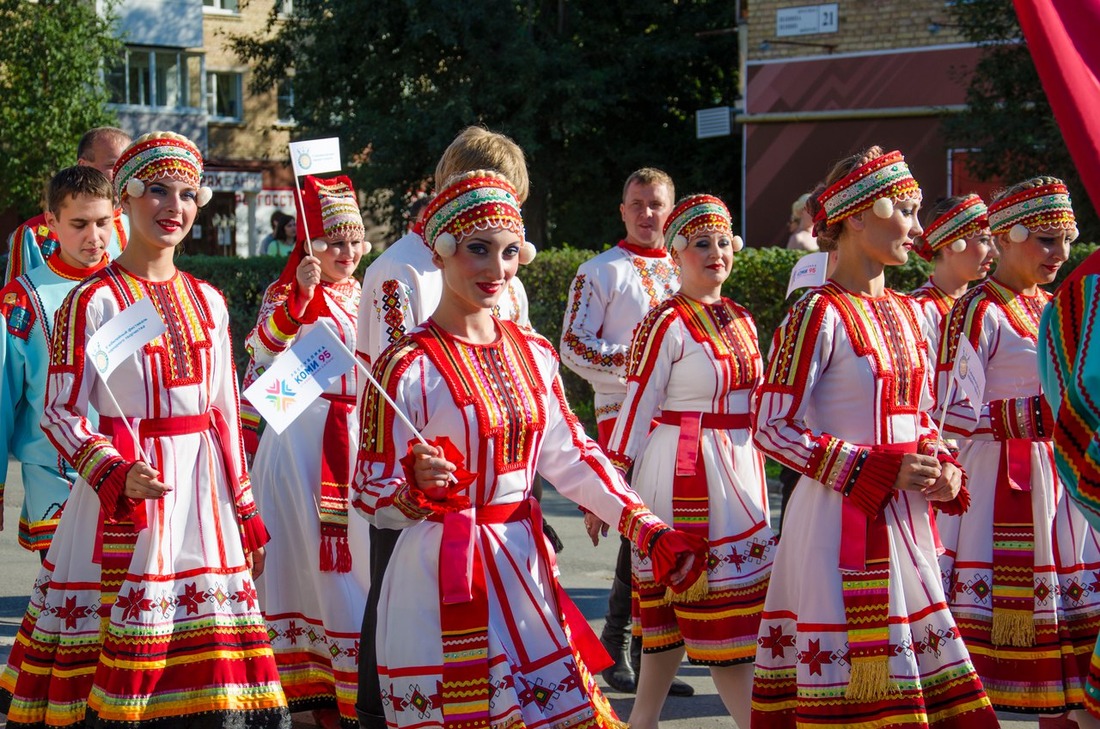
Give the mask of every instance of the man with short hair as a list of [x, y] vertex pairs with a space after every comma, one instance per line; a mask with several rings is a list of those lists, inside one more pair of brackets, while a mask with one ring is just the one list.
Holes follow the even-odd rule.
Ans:
[[44, 419], [45, 396], [56, 314], [69, 292], [82, 280], [107, 265], [106, 247], [111, 234], [114, 205], [112, 184], [100, 171], [75, 165], [58, 172], [49, 183], [45, 219], [60, 247], [44, 264], [0, 287], [0, 529], [4, 529], [2, 514], [4, 486], [9, 455], [19, 460], [25, 496], [18, 526], [18, 544], [45, 557], [77, 473], [65, 462], [40, 426]]
[[[675, 199], [674, 181], [664, 172], [654, 168], [642, 168], [632, 173], [625, 182], [620, 210], [627, 236], [616, 245], [580, 265], [573, 281], [563, 323], [560, 348], [561, 362], [593, 385], [599, 444], [605, 448], [626, 393], [626, 365], [634, 330], [648, 312], [679, 290], [678, 273], [665, 247], [663, 229]], [[627, 646], [631, 620], [631, 575], [630, 542], [622, 538], [601, 641], [616, 663], [601, 674], [612, 689], [627, 693], [636, 692], [636, 672], [640, 657], [640, 640], [636, 638], [627, 657]], [[601, 531], [606, 535], [607, 526], [592, 514], [585, 514], [585, 526], [594, 544], [598, 542]], [[688, 684], [676, 680], [669, 691], [672, 695], [689, 696], [694, 692]]]
[[[8, 239], [8, 260], [3, 280], [3, 284], [41, 265], [58, 250], [58, 240], [46, 222], [46, 213], [44, 212], [19, 225]], [[90, 130], [83, 135], [77, 146], [77, 166], [93, 166], [111, 180], [115, 162], [132, 139], [125, 131], [114, 127], [98, 127]], [[116, 208], [111, 238], [107, 248], [108, 257], [113, 260], [125, 248], [128, 232], [128, 223], [120, 208]]]

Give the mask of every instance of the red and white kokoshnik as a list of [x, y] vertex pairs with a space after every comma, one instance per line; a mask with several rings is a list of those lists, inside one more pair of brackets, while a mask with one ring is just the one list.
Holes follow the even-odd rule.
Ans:
[[865, 163], [823, 191], [818, 198], [821, 207], [815, 219], [815, 231], [843, 220], [870, 208], [882, 219], [892, 215], [894, 202], [913, 199], [920, 200], [922, 195], [919, 185], [911, 174], [902, 154], [896, 150]]

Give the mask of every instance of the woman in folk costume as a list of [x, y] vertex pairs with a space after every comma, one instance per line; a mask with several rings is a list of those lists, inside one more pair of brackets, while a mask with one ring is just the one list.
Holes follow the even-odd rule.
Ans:
[[901, 154], [872, 147], [837, 163], [812, 202], [821, 250], [839, 249], [839, 261], [829, 280], [796, 303], [776, 333], [756, 412], [756, 445], [768, 455], [803, 474], [790, 499], [761, 621], [753, 695], [753, 727], [985, 727], [998, 725], [944, 599], [936, 559], [937, 544], [929, 506], [960, 512], [967, 504], [963, 473], [945, 450], [928, 412], [932, 405], [930, 368], [919, 309], [912, 299], [884, 288], [884, 268], [905, 263], [914, 237], [922, 231], [917, 219], [921, 193]]
[[775, 542], [769, 523], [763, 459], [753, 445], [749, 413], [751, 398], [763, 375], [756, 328], [748, 311], [720, 294], [742, 240], [732, 233], [730, 212], [722, 201], [710, 195], [692, 195], [678, 202], [664, 226], [665, 239], [680, 270], [680, 291], [648, 313], [635, 335], [627, 368], [627, 395], [609, 443], [610, 458], [624, 472], [634, 465], [633, 487], [655, 514], [675, 527], [709, 539], [708, 570], [697, 591], [676, 595], [655, 581], [650, 560], [633, 550], [633, 570], [639, 594], [643, 648], [641, 677], [629, 724], [635, 729], [656, 728], [664, 700], [686, 650], [690, 662], [708, 666], [725, 705], [740, 727], [748, 729], [756, 640]]
[[597, 639], [557, 583], [552, 551], [542, 533], [540, 508], [530, 494], [536, 470], [578, 502], [627, 535], [655, 560], [658, 579], [685, 590], [704, 568], [705, 540], [670, 529], [646, 508], [583, 429], [565, 402], [556, 355], [548, 341], [532, 331], [492, 316], [491, 311], [520, 265], [534, 257], [534, 247], [526, 241], [513, 186], [495, 173], [480, 171], [456, 177], [435, 197], [426, 214], [425, 234], [445, 283], [440, 304], [429, 320], [389, 349], [374, 366], [375, 375], [400, 409], [433, 445], [420, 445], [416, 434], [372, 388], [367, 390], [356, 483], [356, 504], [376, 526], [402, 529], [382, 584], [378, 612], [377, 655], [387, 722], [397, 727], [622, 727], [592, 677], [608, 660]]
[[[229, 316], [223, 296], [208, 284], [174, 268], [175, 250], [188, 236], [199, 206], [210, 199], [209, 188], [201, 187], [202, 157], [192, 142], [171, 132], [156, 132], [134, 141], [115, 164], [114, 184], [131, 224], [129, 245], [118, 259], [77, 286], [58, 312], [43, 428], [79, 475], [36, 584], [28, 610], [0, 683], [0, 708], [8, 714], [8, 726], [139, 726], [289, 727], [290, 719], [253, 581], [262, 570], [267, 531], [253, 502], [241, 447], [236, 376], [230, 349]], [[87, 351], [89, 338], [143, 298], [149, 301], [166, 330], [120, 362], [105, 380], [91, 364], [103, 351]], [[89, 405], [100, 415], [97, 430], [87, 420]]]
[[[1100, 320], [1100, 251], [1096, 251], [1076, 267], [1060, 287], [1041, 317], [1039, 336], [1039, 370], [1045, 395], [1052, 408], [1053, 420], [1052, 445], [1058, 475], [1083, 514], [1095, 528], [1100, 528], [1100, 343], [1096, 336], [1096, 327]], [[1085, 707], [1093, 717], [1100, 717], [1100, 642], [1092, 657], [1084, 693]]]
[[912, 292], [911, 296], [919, 302], [926, 320], [926, 334], [930, 347], [930, 360], [937, 356], [941, 325], [957, 298], [965, 293], [970, 283], [984, 279], [989, 273], [998, 253], [988, 226], [987, 206], [977, 194], [943, 198], [921, 215], [926, 222], [924, 232], [914, 240], [914, 251], [935, 267], [927, 283]]
[[[280, 434], [269, 426], [262, 436], [251, 470], [258, 508], [265, 514], [272, 537], [267, 553], [268, 570], [256, 583], [290, 710], [313, 709], [322, 726], [356, 727], [355, 702], [361, 617], [369, 584], [369, 562], [366, 544], [348, 548], [348, 488], [357, 448], [358, 422], [355, 411], [357, 370], [353, 369], [328, 383], [323, 393]], [[305, 225], [298, 225], [299, 237], [279, 279], [267, 289], [256, 325], [245, 343], [251, 355], [250, 374], [259, 376], [284, 350], [318, 326], [326, 326], [354, 353], [360, 285], [353, 275], [368, 244], [364, 240], [364, 226], [350, 180], [343, 176], [330, 179], [306, 177], [303, 192]], [[306, 251], [305, 228], [315, 237]]]
[[[1067, 497], [1055, 470], [1051, 444], [1052, 418], [1038, 374], [1037, 339], [1040, 316], [1050, 297], [1040, 286], [1053, 282], [1077, 232], [1067, 188], [1056, 178], [1040, 177], [1010, 187], [989, 206], [989, 221], [1001, 255], [993, 276], [959, 299], [946, 322], [937, 365], [937, 401], [947, 408], [944, 430], [965, 438], [958, 457], [971, 476], [972, 508], [963, 518], [938, 520], [945, 552], [940, 565], [948, 582], [948, 600], [990, 699], [999, 708], [1054, 714], [1081, 708], [1090, 655], [1100, 624], [1100, 593], [1093, 587], [1100, 564], [1100, 542], [1077, 508]], [[984, 402], [972, 403], [960, 387], [952, 388], [952, 371], [963, 336], [973, 347], [978, 359], [966, 366], [982, 368], [985, 376]]]

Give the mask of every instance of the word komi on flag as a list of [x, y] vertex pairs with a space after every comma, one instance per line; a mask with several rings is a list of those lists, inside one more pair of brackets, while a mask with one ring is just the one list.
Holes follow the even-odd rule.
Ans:
[[291, 347], [278, 356], [273, 364], [242, 393], [276, 432], [281, 433], [313, 402], [320, 396], [331, 383], [355, 367], [354, 357], [326, 324], [321, 323], [296, 341]]

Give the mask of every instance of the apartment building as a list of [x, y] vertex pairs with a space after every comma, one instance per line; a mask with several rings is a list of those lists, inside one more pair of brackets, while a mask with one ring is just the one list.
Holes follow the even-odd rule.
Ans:
[[294, 215], [293, 183], [287, 147], [293, 127], [291, 78], [273, 92], [258, 95], [248, 92], [248, 70], [227, 47], [228, 35], [253, 33], [263, 28], [273, 7], [282, 15], [293, 11], [291, 0], [125, 0], [116, 7], [119, 33], [126, 46], [124, 58], [105, 66], [111, 105], [122, 127], [134, 136], [153, 130], [172, 130], [187, 135], [199, 145], [206, 158], [205, 181], [214, 191], [213, 201], [201, 210], [186, 248], [191, 253], [233, 256], [256, 255], [271, 231], [270, 216], [276, 209]]
[[951, 22], [946, 0], [845, 0], [813, 4], [789, 0], [749, 0], [742, 11], [743, 99], [737, 118], [744, 148], [742, 209], [747, 241], [756, 246], [785, 245], [791, 202], [815, 186], [835, 161], [873, 143], [903, 151], [927, 201], [962, 192], [989, 192], [991, 185], [971, 179], [964, 168], [966, 150], [950, 149], [943, 135], [943, 119], [964, 106], [967, 86], [981, 50], [964, 40]]

